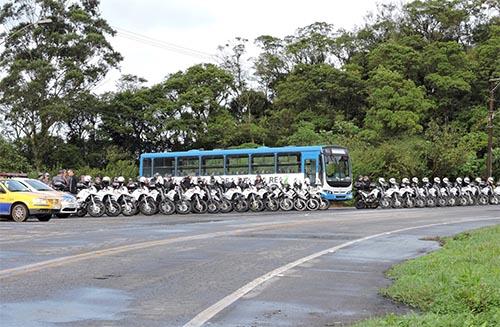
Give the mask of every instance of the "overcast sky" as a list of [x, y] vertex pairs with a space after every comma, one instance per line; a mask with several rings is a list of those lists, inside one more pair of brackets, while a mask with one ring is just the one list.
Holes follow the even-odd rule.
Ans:
[[[112, 71], [98, 88], [98, 92], [113, 90], [117, 79], [121, 74], [133, 74], [146, 78], [150, 84], [160, 82], [167, 75], [201, 62], [210, 62], [208, 55], [217, 53], [217, 47], [238, 36], [249, 39], [252, 44], [255, 38], [264, 34], [280, 37], [293, 34], [296, 29], [319, 21], [330, 23], [336, 27], [349, 29], [357, 25], [361, 25], [367, 13], [376, 9], [376, 3], [386, 3], [395, 1], [383, 0], [374, 1], [370, 0], [255, 0], [249, 1], [231, 0], [101, 0], [101, 14], [120, 33], [111, 40], [113, 47], [125, 57], [121, 64], [121, 71]], [[152, 38], [156, 46], [151, 46], [144, 36]], [[180, 49], [174, 46], [179, 46], [198, 51]], [[158, 43], [154, 40], [160, 40], [165, 43]]]

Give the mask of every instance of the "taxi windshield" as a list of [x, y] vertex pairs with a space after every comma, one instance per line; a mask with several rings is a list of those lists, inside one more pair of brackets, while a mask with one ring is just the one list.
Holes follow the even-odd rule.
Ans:
[[17, 181], [13, 180], [6, 180], [1, 182], [10, 192], [28, 192], [30, 191], [28, 187]]
[[38, 191], [52, 191], [54, 190], [44, 183], [40, 181], [32, 179], [27, 179], [29, 180], [23, 180], [23, 181], [24, 184], [28, 184], [30, 186], [34, 189]]

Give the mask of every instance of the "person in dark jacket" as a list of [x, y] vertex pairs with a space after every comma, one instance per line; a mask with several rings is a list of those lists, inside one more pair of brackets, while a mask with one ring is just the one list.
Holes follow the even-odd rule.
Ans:
[[77, 184], [78, 182], [73, 170], [69, 168], [68, 172], [68, 176], [67, 183], [68, 191], [73, 194], [77, 194], [78, 193], [77, 188]]
[[62, 170], [59, 170], [57, 175], [52, 178], [52, 186], [53, 186], [59, 189], [66, 189], [67, 187], [66, 181], [64, 177], [65, 173], [65, 170], [61, 169]]

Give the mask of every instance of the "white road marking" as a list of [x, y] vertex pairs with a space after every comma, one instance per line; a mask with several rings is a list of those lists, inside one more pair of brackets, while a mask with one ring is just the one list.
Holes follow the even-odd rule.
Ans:
[[307, 224], [336, 221], [340, 221], [334, 216], [320, 219], [294, 220], [283, 222], [277, 222], [256, 223], [248, 224], [251, 228], [241, 228], [224, 231], [200, 234], [189, 236], [184, 236], [158, 240], [141, 242], [82, 253], [80, 254], [66, 256], [12, 268], [0, 270], [0, 279], [38, 271], [43, 269], [56, 267], [85, 260], [127, 252], [136, 250], [140, 250], [157, 246], [162, 246], [175, 243], [184, 242], [236, 235], [243, 233], [254, 232], [277, 228], [283, 228]]
[[[0, 270], [0, 280], [4, 278], [11, 277], [28, 273], [39, 271], [43, 269], [62, 266], [68, 264], [96, 258], [106, 256], [137, 250], [176, 243], [197, 240], [202, 240], [219, 237], [235, 235], [248, 232], [262, 231], [275, 228], [284, 228], [306, 224], [330, 222], [341, 222], [358, 220], [364, 218], [359, 218], [347, 217], [340, 220], [337, 215], [318, 219], [312, 218], [297, 220], [290, 220], [286, 222], [271, 222], [239, 224], [234, 225], [237, 229], [225, 231], [200, 234], [196, 235], [179, 237], [150, 241], [141, 242], [109, 248], [91, 251], [79, 254], [61, 257], [12, 268]], [[249, 227], [251, 228], [237, 228], [241, 226]]]
[[275, 277], [282, 276], [285, 272], [289, 270], [326, 254], [333, 253], [348, 246], [375, 238], [411, 230], [444, 225], [481, 221], [500, 220], [500, 216], [496, 218], [480, 218], [447, 222], [429, 224], [405, 228], [390, 231], [372, 235], [357, 239], [323, 250], [289, 263], [267, 273], [255, 279], [234, 292], [230, 294], [201, 312], [183, 326], [185, 327], [200, 327], [211, 319], [220, 312], [263, 283]]

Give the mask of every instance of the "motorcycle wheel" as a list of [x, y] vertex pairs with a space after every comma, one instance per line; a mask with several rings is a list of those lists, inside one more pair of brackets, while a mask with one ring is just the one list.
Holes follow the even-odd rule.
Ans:
[[192, 212], [201, 214], [202, 213], [206, 213], [208, 209], [208, 207], [207, 203], [203, 200], [199, 199], [200, 200], [195, 200], [191, 202], [192, 206]]
[[175, 204], [170, 200], [168, 199], [164, 199], [166, 200], [161, 201], [159, 205], [159, 210], [162, 214], [166, 215], [170, 215], [174, 213], [175, 211]]
[[233, 205], [235, 211], [238, 212], [247, 212], [249, 209], [248, 203], [244, 200], [242, 199], [238, 199], [240, 200], [236, 200], [236, 201]]
[[419, 208], [421, 208], [425, 207], [425, 203], [424, 199], [423, 199], [419, 197], [420, 198], [416, 198], [415, 202], [415, 206]]
[[279, 210], [279, 203], [276, 199], [272, 198], [267, 198], [265, 202], [265, 206], [268, 211], [275, 211]]
[[380, 201], [380, 207], [383, 209], [387, 209], [391, 207], [391, 202], [390, 198], [386, 197], [382, 197]]
[[300, 198], [296, 198], [294, 202], [294, 209], [298, 211], [305, 211], [307, 209], [307, 205], [306, 201]]
[[94, 200], [94, 202], [90, 202], [87, 207], [87, 210], [90, 216], [95, 217], [102, 217], [104, 214], [106, 210], [104, 203], [99, 200]]
[[307, 209], [311, 211], [315, 211], [319, 209], [320, 204], [318, 200], [316, 199], [309, 199], [307, 202]]
[[448, 202], [446, 198], [440, 197], [438, 197], [437, 202], [437, 206], [441, 207], [445, 207], [446, 206]]
[[208, 200], [207, 203], [207, 209], [208, 213], [215, 214], [213, 213], [218, 213], [220, 211], [220, 207], [218, 203], [214, 200]]
[[228, 213], [232, 211], [233, 209], [233, 207], [230, 201], [226, 199], [222, 199], [219, 204], [220, 212], [223, 213]]
[[447, 205], [450, 206], [456, 206], [457, 204], [457, 200], [454, 196], [450, 196], [448, 199]]
[[149, 216], [154, 215], [157, 210], [157, 206], [154, 200], [150, 198], [149, 198], [144, 201], [140, 201], [139, 208], [140, 213], [144, 215]]
[[480, 196], [479, 194], [478, 200], [479, 201], [477, 201], [479, 205], [487, 205], [489, 201], [488, 197], [486, 195], [482, 194]]
[[365, 209], [366, 207], [366, 206], [365, 202], [360, 199], [358, 199], [355, 203], [356, 210], [357, 209]]
[[490, 197], [490, 204], [495, 205], [496, 205], [500, 204], [500, 196], [494, 195]]
[[434, 198], [430, 198], [426, 199], [426, 206], [429, 207], [434, 207], [436, 206], [436, 202]]
[[122, 205], [122, 214], [125, 216], [132, 216], [136, 214], [137, 208], [134, 202], [130, 201], [125, 201]]
[[321, 198], [321, 200], [319, 210], [325, 210], [329, 209], [329, 208], [331, 204], [330, 200], [323, 198]]
[[294, 205], [293, 200], [289, 198], [284, 198], [280, 201], [279, 205], [281, 210], [285, 211], [289, 211], [293, 209]]
[[415, 201], [411, 198], [407, 198], [404, 202], [404, 207], [407, 208], [414, 208], [415, 206]]
[[175, 206], [176, 212], [180, 214], [187, 214], [191, 212], [192, 208], [191, 202], [187, 200], [180, 200], [182, 201], [178, 201]]
[[251, 211], [255, 212], [259, 212], [263, 211], [265, 207], [263, 201], [257, 198], [253, 199], [255, 200], [249, 200], [248, 202], [248, 206]]
[[392, 202], [392, 207], [395, 208], [402, 208], [403, 206], [403, 202], [400, 196], [398, 195], [400, 194], [395, 194], [395, 196]]
[[113, 200], [106, 202], [105, 211], [107, 216], [111, 217], [115, 217], [119, 215], [122, 211], [121, 207], [118, 203], [117, 201]]
[[457, 205], [462, 206], [467, 206], [468, 204], [468, 199], [464, 196], [459, 196], [457, 199]]

